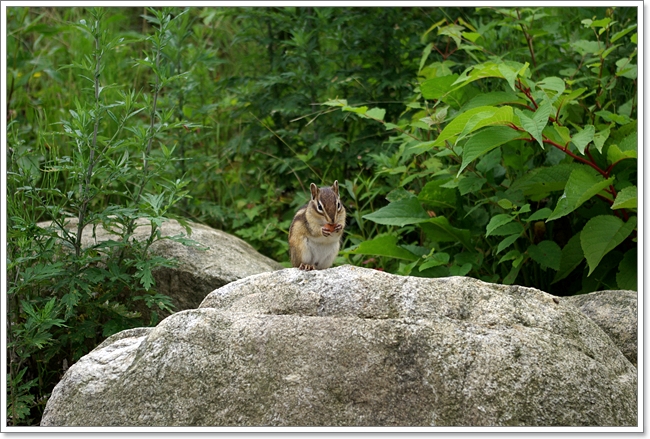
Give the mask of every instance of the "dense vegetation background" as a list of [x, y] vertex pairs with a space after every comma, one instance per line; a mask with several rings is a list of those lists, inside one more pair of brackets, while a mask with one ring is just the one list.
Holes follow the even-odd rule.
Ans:
[[[37, 425], [50, 392], [66, 368], [106, 337], [129, 327], [156, 324], [160, 310], [170, 310], [170, 298], [157, 293], [151, 270], [174, 262], [153, 257], [146, 251], [160, 236], [159, 227], [166, 218], [197, 221], [236, 234], [270, 257], [288, 264], [287, 233], [294, 211], [307, 200], [309, 183], [328, 184], [338, 178], [349, 219], [338, 263], [350, 263], [400, 274], [431, 277], [466, 275], [492, 282], [533, 286], [560, 296], [606, 289], [636, 289], [637, 225], [637, 8], [175, 8], [7, 8], [7, 130], [7, 418], [12, 425]], [[117, 232], [119, 239], [90, 248], [81, 247], [81, 229], [99, 223]], [[137, 220], [152, 226], [147, 242], [129, 242]], [[70, 218], [78, 222], [73, 231], [62, 228]], [[193, 246], [190, 235], [171, 238]], [[52, 227], [38, 228], [38, 221], [52, 221]]]

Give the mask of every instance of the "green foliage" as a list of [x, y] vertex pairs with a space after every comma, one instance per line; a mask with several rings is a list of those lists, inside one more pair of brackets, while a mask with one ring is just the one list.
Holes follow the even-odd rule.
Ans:
[[[36, 27], [24, 8], [9, 8], [14, 28], [9, 46], [14, 54], [10, 93], [14, 101], [8, 104], [14, 118], [7, 126], [8, 160], [7, 190], [8, 234], [7, 271], [8, 373], [7, 418], [12, 425], [29, 424], [39, 419], [48, 396], [66, 364], [71, 364], [97, 345], [104, 338], [124, 329], [157, 323], [159, 314], [172, 312], [172, 299], [155, 291], [155, 283], [152, 273], [155, 268], [174, 265], [174, 261], [148, 255], [149, 246], [163, 238], [189, 243], [186, 237], [161, 237], [160, 227], [170, 216], [170, 209], [188, 196], [187, 179], [167, 179], [165, 174], [175, 161], [174, 148], [165, 145], [168, 134], [192, 124], [175, 120], [161, 93], [182, 75], [170, 75], [162, 61], [164, 48], [169, 44], [171, 25], [182, 13], [172, 19], [169, 10], [148, 10], [147, 20], [154, 24], [154, 31], [144, 41], [153, 51], [134, 63], [151, 70], [151, 91], [134, 91], [106, 81], [116, 74], [108, 60], [127, 43], [134, 44], [141, 41], [126, 34], [109, 32], [105, 26], [110, 22], [105, 9], [97, 8], [88, 11], [89, 16], [60, 27], [82, 47], [58, 69], [44, 70], [55, 79], [65, 71], [75, 72], [65, 86], [70, 88], [69, 106], [58, 113], [53, 108], [31, 107], [38, 126], [25, 123], [31, 116], [17, 113], [18, 103], [26, 99], [46, 99], [51, 92], [64, 93], [63, 84], [56, 84], [54, 91], [20, 84], [23, 71], [16, 66], [22, 62], [20, 46], [32, 42], [35, 54], [53, 48], [41, 48], [27, 35], [45, 33], [47, 28]], [[83, 236], [94, 235], [97, 225], [111, 232], [113, 239], [95, 244], [84, 244]], [[145, 227], [148, 233], [145, 239], [133, 240], [136, 227]]]
[[[637, 51], [634, 39], [635, 22], [618, 18], [620, 9], [600, 10], [607, 18], [580, 20], [581, 28], [559, 27], [564, 19], [558, 9], [500, 9], [487, 26], [480, 15], [468, 21], [438, 21], [424, 36], [433, 40], [424, 50], [420, 61], [419, 88], [397, 122], [385, 121], [381, 107], [351, 106], [343, 99], [331, 100], [323, 104], [378, 122], [395, 135], [389, 143], [400, 145], [395, 152], [376, 157], [377, 174], [399, 176], [392, 180], [403, 195], [397, 200], [386, 196], [388, 204], [362, 217], [387, 228], [379, 238], [348, 247], [345, 254], [383, 256], [385, 270], [430, 277], [466, 274], [490, 281], [530, 285], [562, 295], [599, 288], [637, 288], [635, 283], [625, 281], [621, 272], [636, 278], [633, 256], [636, 250], [636, 68], [630, 67]], [[530, 61], [523, 64], [509, 60], [512, 54], [491, 43], [494, 32], [525, 41]], [[585, 272], [582, 287], [562, 281], [581, 266]], [[564, 42], [548, 48], [536, 43], [542, 35]], [[470, 65], [457, 63], [458, 51], [464, 51], [474, 60]], [[432, 49], [446, 45], [448, 50], [430, 63]], [[546, 24], [536, 29], [535, 20], [543, 16]], [[452, 196], [431, 190], [451, 189]], [[623, 250], [628, 259], [612, 258]], [[407, 267], [400, 260], [413, 261]]]

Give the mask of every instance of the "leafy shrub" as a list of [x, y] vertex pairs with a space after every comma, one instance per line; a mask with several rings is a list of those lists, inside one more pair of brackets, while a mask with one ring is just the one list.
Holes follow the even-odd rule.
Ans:
[[[564, 295], [578, 291], [589, 292], [601, 287], [636, 289], [637, 130], [636, 125], [636, 22], [617, 22], [615, 9], [607, 9], [605, 18], [582, 19], [582, 30], [563, 40], [555, 33], [554, 40], [565, 41], [554, 57], [566, 52], [554, 73], [546, 63], [543, 69], [495, 55], [481, 43], [505, 28], [519, 27], [532, 61], [541, 64], [541, 56], [535, 56], [533, 17], [548, 15], [537, 10], [499, 10], [504, 18], [482, 26], [464, 21], [436, 23], [427, 33], [437, 30], [438, 37], [426, 46], [420, 64], [418, 92], [397, 123], [388, 122], [383, 108], [349, 105], [345, 99], [332, 100], [324, 104], [378, 122], [394, 133], [387, 153], [374, 154], [377, 175], [385, 175], [395, 189], [385, 195], [390, 204], [362, 216], [365, 220], [389, 227], [371, 240], [359, 240], [345, 251], [352, 261], [360, 262], [356, 255], [384, 256], [381, 266], [398, 273], [425, 276], [469, 275], [489, 281], [533, 286]], [[452, 60], [455, 51], [468, 53], [477, 61], [467, 67]], [[441, 60], [426, 64], [435, 48]], [[568, 276], [577, 270], [583, 273], [581, 278]], [[553, 76], [540, 76], [540, 70], [549, 71]], [[436, 49], [445, 46], [448, 53]]]

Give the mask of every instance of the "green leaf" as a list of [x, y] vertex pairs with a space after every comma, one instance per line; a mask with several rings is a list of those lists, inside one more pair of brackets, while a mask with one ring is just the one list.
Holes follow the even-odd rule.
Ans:
[[492, 217], [486, 227], [486, 237], [490, 235], [495, 229], [513, 221], [514, 217], [508, 214], [498, 214]]
[[508, 247], [516, 241], [521, 235], [519, 234], [515, 234], [508, 236], [504, 239], [498, 244], [496, 253], [498, 254], [499, 253], [503, 250]]
[[395, 202], [401, 200], [413, 198], [416, 196], [402, 187], [397, 187], [391, 191], [386, 195], [386, 199], [390, 202]]
[[457, 175], [459, 175], [473, 160], [510, 141], [520, 137], [520, 133], [512, 128], [500, 126], [486, 128], [476, 133], [467, 141], [463, 148], [463, 160]]
[[515, 234], [520, 235], [524, 230], [523, 226], [517, 222], [513, 222], [506, 224], [496, 228], [496, 229], [491, 232], [491, 235], [498, 236], [502, 236], [511, 235]]
[[459, 242], [469, 250], [473, 250], [470, 231], [466, 229], [460, 229], [452, 226], [444, 216], [440, 216], [432, 218], [418, 225], [421, 227], [428, 239], [434, 242]]
[[595, 127], [592, 125], [586, 125], [583, 130], [575, 134], [571, 139], [572, 143], [576, 146], [580, 153], [584, 155], [584, 152], [587, 145], [593, 140], [595, 132]]
[[472, 268], [472, 264], [470, 263], [466, 263], [461, 266], [455, 265], [454, 265], [449, 269], [451, 277], [452, 276], [464, 276], [470, 272]]
[[360, 254], [378, 256], [384, 256], [412, 261], [418, 260], [420, 258], [411, 252], [397, 245], [398, 237], [391, 235], [379, 235], [373, 239], [360, 243], [355, 249], [347, 251], [347, 253], [354, 254]]
[[448, 75], [449, 76], [436, 77], [423, 81], [420, 85], [420, 92], [425, 99], [434, 100], [438, 100], [451, 91], [451, 85], [455, 82], [459, 75], [458, 74]]
[[442, 265], [446, 265], [450, 259], [450, 254], [443, 252], [436, 252], [425, 260], [419, 267], [419, 271], [421, 272], [429, 268]]
[[523, 265], [515, 265], [513, 262], [513, 267], [503, 280], [503, 284], [508, 285], [512, 285], [515, 281], [517, 277], [522, 266]]
[[630, 186], [623, 189], [618, 193], [616, 199], [610, 209], [637, 209], [637, 186]]
[[547, 220], [551, 221], [566, 215], [572, 212], [585, 202], [613, 183], [614, 177], [604, 180], [601, 175], [583, 166], [573, 170], [565, 187], [564, 194], [560, 197], [554, 210]]
[[571, 238], [562, 250], [560, 261], [560, 266], [552, 282], [555, 283], [565, 278], [581, 263], [584, 258], [584, 253], [581, 246], [580, 238], [581, 232], [579, 232]]
[[433, 180], [428, 182], [422, 189], [418, 195], [418, 199], [427, 205], [435, 207], [451, 208], [455, 208], [456, 204], [456, 190], [442, 187], [441, 186], [450, 180]]
[[461, 195], [465, 195], [465, 194], [479, 191], [482, 187], [487, 181], [487, 179], [475, 175], [471, 175], [464, 178], [459, 181], [458, 186], [459, 191]]
[[609, 138], [610, 134], [610, 127], [607, 127], [607, 128], [598, 132], [594, 134], [593, 140], [594, 144], [599, 152], [600, 153], [602, 153], [602, 148], [607, 139]]
[[345, 107], [348, 105], [347, 100], [343, 99], [333, 99], [335, 100], [330, 100], [323, 103], [320, 105], [330, 106], [341, 107]]
[[618, 267], [616, 278], [618, 288], [628, 290], [637, 291], [637, 280], [638, 276], [637, 271], [637, 249], [635, 248], [626, 252]]
[[363, 218], [367, 219], [379, 224], [388, 225], [394, 225], [402, 227], [408, 224], [416, 224], [428, 220], [430, 216], [423, 209], [418, 198], [410, 198], [393, 202], [382, 208], [372, 213], [364, 215]]
[[506, 261], [514, 261], [513, 264], [515, 266], [519, 265], [523, 259], [523, 256], [518, 250], [515, 249], [511, 250], [502, 257], [501, 258], [498, 263], [500, 264]]
[[496, 92], [483, 93], [478, 95], [470, 100], [462, 109], [462, 111], [467, 111], [471, 109], [483, 106], [492, 106], [506, 104], [523, 104], [526, 102], [516, 94], [511, 91], [503, 92], [505, 91], [494, 91]]
[[543, 144], [542, 133], [548, 122], [549, 117], [553, 108], [551, 104], [548, 100], [545, 100], [537, 109], [533, 115], [529, 117], [522, 111], [518, 109], [515, 109], [515, 113], [520, 119], [522, 127], [535, 139], [538, 141], [539, 145], [543, 148]]
[[379, 108], [372, 108], [365, 113], [365, 116], [369, 118], [381, 121], [383, 121], [386, 111], [385, 109]]
[[549, 267], [556, 271], [559, 270], [560, 266], [562, 251], [558, 244], [553, 241], [545, 240], [536, 245], [534, 244], [528, 247], [527, 251], [529, 256], [543, 268]]
[[421, 71], [427, 59], [433, 48], [433, 43], [429, 43], [425, 48], [423, 51], [423, 54], [420, 61], [419, 66], [418, 73]]
[[535, 221], [536, 221], [548, 218], [551, 215], [552, 211], [550, 208], [542, 208], [534, 213], [524, 221], [528, 222]]
[[542, 195], [557, 191], [564, 189], [572, 171], [581, 165], [571, 163], [569, 164], [561, 164], [551, 167], [536, 168], [532, 170], [527, 174], [514, 181], [511, 186], [510, 190], [513, 191], [521, 190], [524, 196], [538, 195]]
[[589, 271], [588, 275], [591, 275], [605, 255], [611, 251], [626, 239], [632, 233], [636, 226], [637, 222], [637, 217], [632, 217], [626, 222], [612, 215], [600, 215], [590, 219], [584, 227], [580, 235], [580, 240], [581, 246], [589, 266]]
[[554, 96], [549, 96], [551, 103], [555, 102], [562, 94], [565, 90], [566, 86], [564, 80], [558, 77], [548, 77], [537, 83], [537, 86], [543, 90], [549, 90], [557, 92]]
[[615, 163], [621, 160], [628, 159], [637, 159], [637, 150], [632, 150], [622, 151], [618, 145], [614, 144], [608, 147], [607, 154], [608, 162], [611, 164]]
[[[466, 126], [473, 116], [483, 113], [481, 122], [473, 126], [474, 131], [488, 125], [504, 125], [513, 121], [513, 111], [511, 106], [495, 107], [485, 106], [474, 108], [458, 115], [444, 128], [436, 140], [430, 145], [431, 147], [444, 146], [446, 141], [454, 143], [460, 133], [464, 131]], [[471, 131], [466, 133], [468, 135]], [[430, 147], [425, 150], [431, 149]]]

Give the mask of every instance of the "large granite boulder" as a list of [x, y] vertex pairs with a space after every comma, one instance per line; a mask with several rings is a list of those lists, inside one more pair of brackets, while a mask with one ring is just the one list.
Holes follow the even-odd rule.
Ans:
[[[178, 261], [178, 265], [172, 268], [163, 267], [153, 271], [157, 292], [170, 296], [176, 310], [197, 308], [206, 295], [215, 289], [234, 281], [255, 274], [281, 269], [282, 265], [259, 253], [250, 245], [239, 238], [224, 232], [201, 224], [190, 222], [191, 235], [187, 236], [187, 230], [176, 220], [166, 220], [160, 227], [162, 237], [178, 236], [182, 234], [197, 242], [200, 246], [191, 246], [167, 239], [158, 240], [150, 248], [151, 254]], [[110, 240], [115, 240], [116, 236], [99, 224], [95, 227], [87, 225], [82, 236], [82, 247], [88, 247]], [[133, 234], [133, 239], [144, 241], [149, 237], [151, 229], [147, 221], [140, 219]], [[67, 221], [66, 228], [75, 232], [78, 223], [76, 217]], [[50, 226], [50, 221], [37, 224], [43, 228]]]
[[562, 299], [574, 305], [595, 322], [615, 343], [630, 362], [636, 367], [637, 363], [638, 328], [637, 319], [638, 308], [637, 301], [637, 292], [628, 290], [605, 290], [582, 295], [567, 297]]
[[42, 426], [553, 426], [637, 426], [637, 370], [594, 322], [570, 304], [536, 289], [492, 284], [465, 277], [430, 279], [397, 276], [362, 268], [344, 266], [312, 273], [289, 269], [256, 275], [229, 284], [209, 294], [198, 309], [182, 311], [163, 320], [156, 328], [131, 330], [114, 335], [72, 366], [54, 389], [42, 419]]

